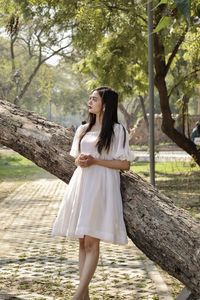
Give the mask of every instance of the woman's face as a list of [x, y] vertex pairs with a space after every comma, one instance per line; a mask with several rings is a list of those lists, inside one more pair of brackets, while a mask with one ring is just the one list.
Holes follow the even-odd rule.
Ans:
[[94, 91], [90, 96], [88, 102], [88, 107], [89, 113], [96, 114], [96, 115], [100, 115], [102, 113], [103, 109], [102, 99], [101, 98], [98, 92], [96, 91]]

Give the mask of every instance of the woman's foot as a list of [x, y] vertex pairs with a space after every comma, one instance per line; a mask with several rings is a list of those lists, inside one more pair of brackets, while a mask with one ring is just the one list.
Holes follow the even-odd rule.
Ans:
[[72, 299], [73, 300], [90, 300], [89, 295], [86, 295], [86, 296], [79, 298], [78, 296], [78, 299], [75, 295]]
[[81, 297], [74, 295], [72, 299], [73, 300], [90, 300], [89, 294], [87, 291], [87, 295], [86, 293], [83, 297]]
[[86, 294], [83, 296], [79, 296], [75, 294], [72, 299], [73, 300], [90, 300], [89, 291], [87, 290]]

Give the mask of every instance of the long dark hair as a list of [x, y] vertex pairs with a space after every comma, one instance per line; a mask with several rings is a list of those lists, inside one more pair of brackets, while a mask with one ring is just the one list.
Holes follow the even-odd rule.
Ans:
[[197, 129], [197, 131], [200, 136], [200, 123], [197, 123], [197, 127], [196, 125]]
[[[109, 151], [112, 140], [114, 134], [114, 130], [113, 128], [115, 123], [118, 123], [117, 109], [118, 105], [118, 93], [114, 90], [111, 88], [106, 86], [102, 86], [95, 89], [91, 92], [97, 91], [102, 99], [102, 103], [104, 107], [104, 113], [103, 117], [101, 130], [99, 135], [97, 144], [96, 144], [98, 152], [101, 154], [101, 153], [103, 149], [107, 151], [108, 152]], [[80, 142], [87, 132], [89, 132], [96, 121], [96, 115], [91, 113], [89, 113], [89, 124], [86, 130], [85, 130], [80, 138], [79, 145], [79, 149], [80, 147]]]

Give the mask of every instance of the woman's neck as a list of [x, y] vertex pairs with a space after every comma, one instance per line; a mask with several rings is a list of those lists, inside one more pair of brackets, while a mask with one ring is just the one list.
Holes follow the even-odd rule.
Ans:
[[103, 116], [101, 115], [96, 115], [96, 120], [94, 126], [94, 127], [99, 128], [101, 128], [102, 124], [102, 122]]

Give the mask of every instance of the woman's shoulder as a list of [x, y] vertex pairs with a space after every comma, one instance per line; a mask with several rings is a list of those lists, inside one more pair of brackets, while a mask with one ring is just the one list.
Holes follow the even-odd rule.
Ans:
[[82, 133], [85, 129], [86, 131], [86, 127], [87, 128], [89, 124], [87, 122], [86, 124], [82, 124], [78, 126], [77, 131], [78, 132]]
[[122, 125], [121, 123], [114, 123], [114, 129], [119, 129], [123, 126]]
[[80, 125], [83, 130], [87, 128], [89, 125], [89, 123], [84, 123], [86, 124], [82, 124]]
[[114, 128], [114, 132], [119, 132], [117, 133], [124, 132], [122, 133], [126, 132], [126, 130], [124, 126], [125, 125], [123, 125], [120, 123], [115, 123], [113, 127]]
[[79, 128], [83, 130], [87, 128], [89, 124], [87, 123], [79, 125], [78, 129]]

